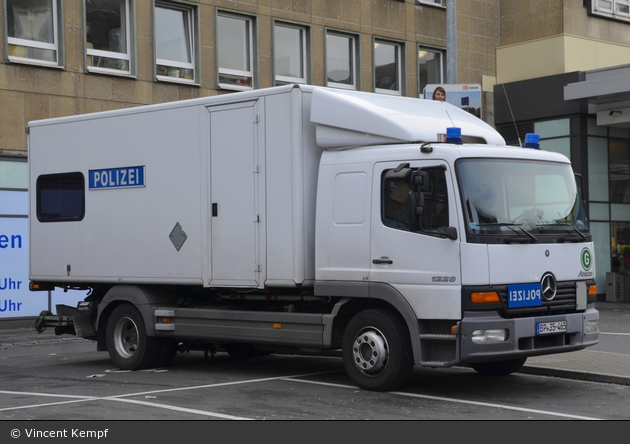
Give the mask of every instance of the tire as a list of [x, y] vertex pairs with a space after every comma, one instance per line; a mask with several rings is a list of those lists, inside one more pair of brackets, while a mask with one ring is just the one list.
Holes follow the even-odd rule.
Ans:
[[505, 376], [518, 371], [522, 368], [525, 363], [527, 358], [519, 358], [515, 359], [491, 362], [471, 363], [469, 364], [475, 371], [484, 376]]
[[178, 352], [179, 346], [179, 342], [175, 340], [171, 339], [160, 339], [160, 351], [158, 356], [152, 367], [167, 367], [171, 364]]
[[112, 361], [118, 368], [126, 370], [137, 370], [149, 368], [157, 361], [163, 346], [158, 339], [147, 336], [144, 321], [139, 311], [132, 304], [124, 304], [115, 308], [107, 322], [106, 333], [107, 348]]
[[351, 380], [363, 389], [375, 391], [387, 391], [396, 389], [406, 384], [410, 378], [413, 367], [413, 361], [411, 345], [408, 330], [402, 319], [388, 310], [372, 309], [359, 313], [352, 318], [345, 329], [342, 342], [342, 356], [345, 369]]

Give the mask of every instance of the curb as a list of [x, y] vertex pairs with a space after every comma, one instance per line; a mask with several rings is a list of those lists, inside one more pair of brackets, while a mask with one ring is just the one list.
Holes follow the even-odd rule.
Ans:
[[567, 379], [571, 379], [583, 381], [622, 385], [630, 385], [630, 377], [622, 376], [600, 373], [594, 373], [583, 371], [558, 369], [556, 368], [544, 367], [524, 366], [518, 373], [542, 376], [555, 377]]

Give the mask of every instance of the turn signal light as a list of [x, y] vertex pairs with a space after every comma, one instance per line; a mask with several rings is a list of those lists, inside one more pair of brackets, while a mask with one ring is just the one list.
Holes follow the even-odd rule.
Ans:
[[476, 293], [471, 293], [471, 302], [476, 303], [496, 303], [500, 302], [499, 294], [496, 292], [480, 292]]
[[597, 286], [595, 285], [591, 285], [590, 287], [589, 285], [588, 295], [591, 296], [595, 296], [597, 293]]

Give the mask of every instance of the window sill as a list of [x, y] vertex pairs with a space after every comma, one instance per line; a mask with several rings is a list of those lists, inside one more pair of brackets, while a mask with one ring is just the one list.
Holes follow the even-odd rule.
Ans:
[[18, 58], [13, 57], [9, 55], [8, 60], [9, 64], [22, 65], [28, 65], [32, 66], [50, 68], [63, 70], [66, 68], [58, 64], [47, 62], [30, 59]]
[[239, 91], [250, 91], [256, 89], [252, 87], [234, 85], [219, 83], [218, 89], [222, 90]]
[[86, 72], [89, 74], [106, 75], [119, 77], [136, 79], [136, 76], [130, 73], [130, 72], [99, 68], [87, 67]]
[[184, 85], [200, 87], [202, 85], [192, 80], [194, 79], [188, 79], [178, 78], [166, 76], [157, 75], [156, 77], [156, 81], [162, 83], [170, 83]]

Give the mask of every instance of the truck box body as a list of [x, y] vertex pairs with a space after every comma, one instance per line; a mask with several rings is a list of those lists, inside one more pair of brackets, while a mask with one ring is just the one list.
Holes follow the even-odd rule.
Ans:
[[30, 213], [30, 288], [87, 288], [91, 292], [76, 308], [59, 306], [57, 315], [43, 311], [36, 324], [40, 330], [53, 325], [58, 334], [69, 333], [97, 341], [97, 350], [108, 351], [115, 365], [132, 370], [168, 364], [178, 350], [214, 350], [218, 346], [234, 356], [254, 356], [262, 352], [318, 352], [341, 349], [346, 372], [357, 385], [372, 390], [394, 390], [409, 378], [413, 365], [444, 367], [465, 364], [484, 374], [509, 374], [520, 368], [528, 357], [579, 350], [598, 342], [594, 249], [578, 187], [569, 160], [563, 155], [531, 148], [509, 147], [492, 127], [463, 110], [442, 102], [302, 85], [291, 85], [198, 99], [33, 122], [29, 123]]
[[[297, 286], [314, 279], [314, 219], [317, 166], [322, 149], [315, 144], [314, 126], [310, 121], [310, 93], [296, 94], [292, 88], [283, 88], [272, 93], [253, 94], [234, 104], [227, 98], [218, 97], [37, 122], [30, 125], [31, 177], [70, 171], [81, 172], [87, 182], [91, 176], [99, 181], [85, 195], [85, 216], [76, 222], [36, 224], [30, 235], [38, 250], [30, 257], [32, 279], [45, 281], [186, 284], [208, 286], [260, 287], [270, 282], [274, 286]], [[170, 236], [174, 229], [182, 245], [173, 244]], [[34, 197], [31, 202], [31, 214], [37, 214]], [[144, 172], [144, 180], [140, 183], [136, 170]], [[32, 190], [38, 189], [37, 182], [32, 182]]]

